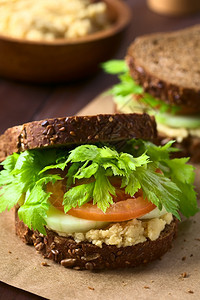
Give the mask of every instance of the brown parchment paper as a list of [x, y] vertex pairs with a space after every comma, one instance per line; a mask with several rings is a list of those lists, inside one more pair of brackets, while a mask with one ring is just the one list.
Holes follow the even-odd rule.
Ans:
[[[36, 253], [34, 247], [25, 245], [15, 234], [14, 227], [14, 214], [11, 210], [0, 215], [0, 280], [6, 283], [50, 299], [96, 299], [100, 300], [119, 299], [190, 299], [200, 299], [200, 213], [188, 220], [182, 221], [179, 225], [178, 237], [174, 240], [172, 249], [159, 260], [153, 262], [148, 265], [133, 269], [95, 272], [83, 271], [76, 271], [64, 268], [59, 265], [48, 260], [44, 260], [41, 255]], [[113, 108], [111, 103], [107, 97], [102, 98], [100, 97], [93, 102], [80, 112], [80, 114], [91, 114], [107, 112], [111, 112]], [[200, 186], [200, 167], [197, 167], [197, 174], [195, 184]], [[44, 261], [50, 266], [41, 266]]]

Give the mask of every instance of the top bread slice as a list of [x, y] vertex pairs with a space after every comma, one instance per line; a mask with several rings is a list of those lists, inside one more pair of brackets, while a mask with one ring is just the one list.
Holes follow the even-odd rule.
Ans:
[[112, 142], [134, 138], [140, 138], [146, 140], [154, 140], [157, 135], [155, 119], [146, 114], [133, 114], [113, 114], [90, 116], [76, 116], [43, 120], [41, 121], [36, 121], [13, 127], [6, 130], [5, 133], [0, 136], [0, 161], [2, 161], [9, 155], [15, 152], [20, 152], [31, 149], [73, 145], [78, 144], [104, 142]]
[[131, 45], [128, 50], [126, 58], [132, 76], [139, 84], [143, 86], [145, 91], [160, 99], [172, 104], [190, 107], [199, 111], [200, 101], [200, 24], [192, 27], [181, 30], [168, 33], [159, 33], [142, 36], [136, 39]]

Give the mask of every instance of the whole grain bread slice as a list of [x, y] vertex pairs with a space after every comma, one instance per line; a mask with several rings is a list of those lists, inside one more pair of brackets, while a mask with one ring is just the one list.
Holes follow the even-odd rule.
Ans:
[[128, 50], [126, 58], [132, 76], [139, 84], [143, 86], [145, 91], [167, 102], [187, 107], [191, 109], [200, 111], [200, 24], [192, 27], [181, 30], [168, 33], [159, 33], [142, 36], [137, 38], [131, 45]]
[[104, 115], [89, 116], [76, 116], [43, 120], [41, 121], [36, 121], [13, 127], [6, 130], [4, 134], [0, 136], [0, 161], [2, 161], [9, 155], [15, 152], [20, 152], [31, 149], [64, 146], [78, 144], [104, 142], [112, 142], [134, 138], [140, 138], [148, 140], [155, 140], [157, 133], [155, 119], [146, 114], [110, 114]]
[[47, 235], [45, 236], [36, 231], [31, 230], [18, 218], [17, 209], [16, 210], [16, 221], [15, 223], [16, 233], [26, 244], [34, 244], [37, 251], [41, 253], [46, 258], [51, 259], [65, 267], [72, 268], [78, 270], [88, 269], [89, 270], [108, 269], [112, 269], [130, 267], [134, 267], [151, 262], [152, 261], [159, 258], [171, 248], [173, 239], [175, 238], [177, 230], [177, 220], [175, 219], [168, 225], [166, 225], [164, 230], [160, 234], [159, 238], [153, 241], [149, 240], [145, 242], [137, 244], [133, 246], [122, 247], [118, 248], [117, 246], [103, 244], [102, 248], [99, 247], [89, 242], [82, 242], [78, 243], [72, 238], [59, 236], [56, 232], [47, 229]]

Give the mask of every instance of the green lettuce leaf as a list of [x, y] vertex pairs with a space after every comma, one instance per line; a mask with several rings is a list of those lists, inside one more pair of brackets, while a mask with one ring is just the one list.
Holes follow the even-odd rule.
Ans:
[[50, 204], [47, 202], [50, 195], [50, 193], [46, 193], [43, 189], [41, 185], [37, 184], [36, 184], [29, 194], [24, 204], [20, 207], [18, 211], [19, 219], [23, 221], [30, 229], [37, 230], [42, 233], [46, 235], [46, 231], [44, 227], [46, 224], [45, 218], [47, 217], [47, 212], [49, 208]]
[[44, 225], [46, 224], [44, 218], [48, 209], [49, 205], [47, 201], [51, 193], [46, 193], [45, 189], [45, 185], [49, 182], [55, 183], [58, 180], [64, 179], [57, 174], [47, 174], [40, 171], [46, 166], [44, 165], [53, 163], [56, 159], [56, 150], [47, 150], [47, 152], [35, 150], [32, 151], [26, 151], [20, 154], [14, 154], [6, 158], [6, 159], [2, 164], [4, 168], [0, 173], [0, 184], [1, 188], [0, 193], [0, 213], [7, 209], [9, 210], [17, 204], [20, 204], [19, 217], [27, 224], [29, 228], [38, 229], [40, 232], [45, 233]]

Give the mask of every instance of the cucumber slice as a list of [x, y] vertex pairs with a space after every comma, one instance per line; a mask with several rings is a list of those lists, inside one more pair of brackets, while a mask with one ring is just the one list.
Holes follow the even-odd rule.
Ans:
[[194, 129], [200, 127], [200, 115], [196, 116], [190, 116], [192, 115], [187, 116], [175, 115], [164, 113], [156, 113], [155, 116], [157, 122], [162, 124], [167, 125], [174, 128], [182, 128]]
[[51, 206], [47, 214], [47, 218], [45, 219], [47, 223], [48, 228], [61, 233], [66, 233], [66, 234], [70, 233], [81, 232], [86, 232], [90, 230], [91, 229], [99, 229], [103, 228], [109, 224], [108, 222], [95, 221], [82, 219], [68, 215], [61, 211]]
[[155, 209], [143, 216], [137, 219], [145, 220], [147, 219], [158, 218], [162, 216], [167, 213], [166, 209], [163, 207], [161, 211], [156, 207]]

